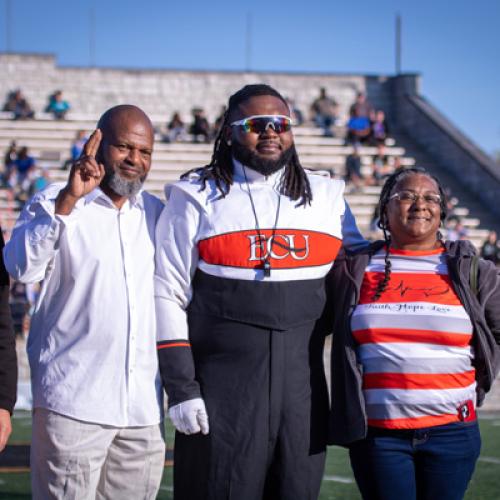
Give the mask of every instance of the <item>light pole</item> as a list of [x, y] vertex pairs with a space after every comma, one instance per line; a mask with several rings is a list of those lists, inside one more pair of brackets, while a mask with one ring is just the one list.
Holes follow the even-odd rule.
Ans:
[[396, 16], [395, 45], [395, 67], [397, 75], [401, 74], [401, 62], [402, 50], [401, 43], [402, 25], [402, 21], [399, 12]]

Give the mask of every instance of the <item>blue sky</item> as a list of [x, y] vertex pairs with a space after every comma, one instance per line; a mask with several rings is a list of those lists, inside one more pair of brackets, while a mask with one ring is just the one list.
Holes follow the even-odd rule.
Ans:
[[403, 71], [421, 73], [423, 77], [422, 93], [471, 138], [489, 154], [500, 148], [500, 0], [421, 0], [417, 1], [371, 0], [342, 1], [336, 0], [291, 0], [284, 2], [265, 0], [240, 1], [138, 0], [0, 0], [0, 50], [6, 50], [5, 7], [10, 2], [10, 49], [14, 51], [55, 53], [61, 65], [88, 65], [91, 60], [89, 46], [89, 12], [93, 7], [95, 20], [95, 61], [98, 66], [204, 69], [244, 69], [246, 64], [246, 18], [250, 13], [252, 25], [251, 69], [392, 74], [394, 70], [394, 18], [398, 11], [403, 18]]

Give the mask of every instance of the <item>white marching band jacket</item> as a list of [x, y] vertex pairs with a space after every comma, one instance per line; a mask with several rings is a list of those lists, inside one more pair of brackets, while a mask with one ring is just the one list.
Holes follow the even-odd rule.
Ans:
[[[324, 278], [330, 269], [341, 246], [353, 249], [365, 244], [344, 197], [344, 181], [332, 180], [326, 172], [307, 171], [312, 193], [312, 203], [298, 206], [298, 202], [279, 194], [278, 188], [284, 169], [267, 177], [235, 161], [233, 182], [227, 195], [223, 198], [211, 180], [203, 190], [197, 173], [168, 187], [166, 193], [168, 202], [158, 222], [156, 238], [156, 264], [155, 287], [159, 357], [162, 375], [172, 404], [199, 396], [195, 383], [185, 390], [172, 386], [172, 379], [179, 380], [194, 374], [177, 374], [180, 363], [192, 364], [189, 340], [187, 316], [189, 312], [209, 315], [279, 330], [317, 319], [324, 307]], [[175, 351], [177, 362], [169, 355]], [[167, 357], [169, 369], [164, 367]]]

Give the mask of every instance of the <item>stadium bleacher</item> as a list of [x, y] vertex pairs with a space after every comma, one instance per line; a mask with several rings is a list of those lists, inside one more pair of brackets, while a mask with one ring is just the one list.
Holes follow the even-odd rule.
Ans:
[[[62, 163], [68, 158], [71, 142], [78, 130], [92, 131], [97, 120], [91, 117], [82, 115], [77, 119], [58, 121], [43, 119], [24, 121], [14, 121], [5, 116], [0, 116], [0, 151], [3, 155], [11, 141], [15, 140], [19, 146], [27, 146], [37, 161], [38, 166], [49, 170], [51, 182], [61, 182], [67, 180], [68, 172], [61, 169]], [[146, 189], [163, 199], [163, 185], [177, 180], [182, 173], [188, 170], [209, 163], [213, 145], [188, 142], [162, 143], [157, 136], [153, 158], [153, 166], [145, 185]], [[346, 156], [352, 151], [352, 146], [344, 146], [344, 140], [337, 137], [331, 138], [322, 136], [319, 128], [304, 126], [295, 128], [295, 141], [302, 164], [307, 168], [318, 169], [332, 169], [338, 179], [344, 176]], [[379, 186], [365, 186], [361, 192], [347, 193], [346, 197], [356, 217], [360, 230], [368, 237], [369, 226], [380, 191]], [[474, 213], [469, 213], [467, 194], [461, 191], [459, 198], [459, 204], [455, 211], [461, 218], [471, 240], [478, 246], [487, 235], [488, 229]], [[14, 200], [10, 191], [4, 189], [0, 191], [1, 225], [8, 235], [22, 206]], [[390, 141], [386, 150], [386, 156], [401, 157], [402, 166], [411, 166], [415, 164], [415, 158], [408, 156], [404, 148], [394, 141]], [[368, 174], [370, 170], [371, 158], [377, 151], [374, 147], [362, 147], [360, 151], [362, 158], [362, 172]], [[160, 117], [152, 117], [155, 123], [161, 124]]]

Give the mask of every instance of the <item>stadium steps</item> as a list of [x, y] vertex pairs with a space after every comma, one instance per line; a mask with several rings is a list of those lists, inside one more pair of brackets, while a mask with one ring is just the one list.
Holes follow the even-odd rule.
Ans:
[[[95, 125], [95, 120], [38, 120], [16, 121], [0, 119], [0, 151], [4, 152], [12, 140], [16, 140], [18, 146], [27, 145], [40, 166], [49, 170], [51, 181], [58, 182], [65, 182], [69, 172], [59, 169], [69, 154], [70, 145], [78, 130], [91, 131]], [[187, 142], [164, 143], [157, 139], [153, 160], [153, 165], [145, 186], [148, 190], [164, 199], [164, 184], [174, 182], [184, 171], [204, 165], [209, 162], [213, 148], [213, 144]], [[315, 169], [332, 169], [336, 177], [340, 178], [344, 177], [346, 156], [352, 152], [352, 147], [344, 145], [344, 141], [337, 137], [323, 137], [319, 129], [312, 127], [297, 127], [294, 132], [297, 149], [304, 167]], [[369, 234], [369, 225], [381, 188], [374, 186], [366, 186], [358, 193], [347, 193], [346, 197], [357, 219], [359, 227], [365, 234]], [[386, 154], [389, 158], [400, 157], [403, 165], [410, 166], [415, 164], [415, 159], [397, 142], [395, 146], [386, 147]], [[486, 232], [477, 228], [479, 221], [475, 213], [468, 217], [467, 209], [463, 209], [464, 225], [469, 229], [471, 238], [481, 240]], [[371, 170], [371, 157], [377, 152], [375, 147], [361, 147], [360, 151], [362, 162], [362, 173], [368, 175]], [[16, 216], [16, 208], [13, 204], [8, 210], [2, 210], [2, 224], [8, 230]]]

